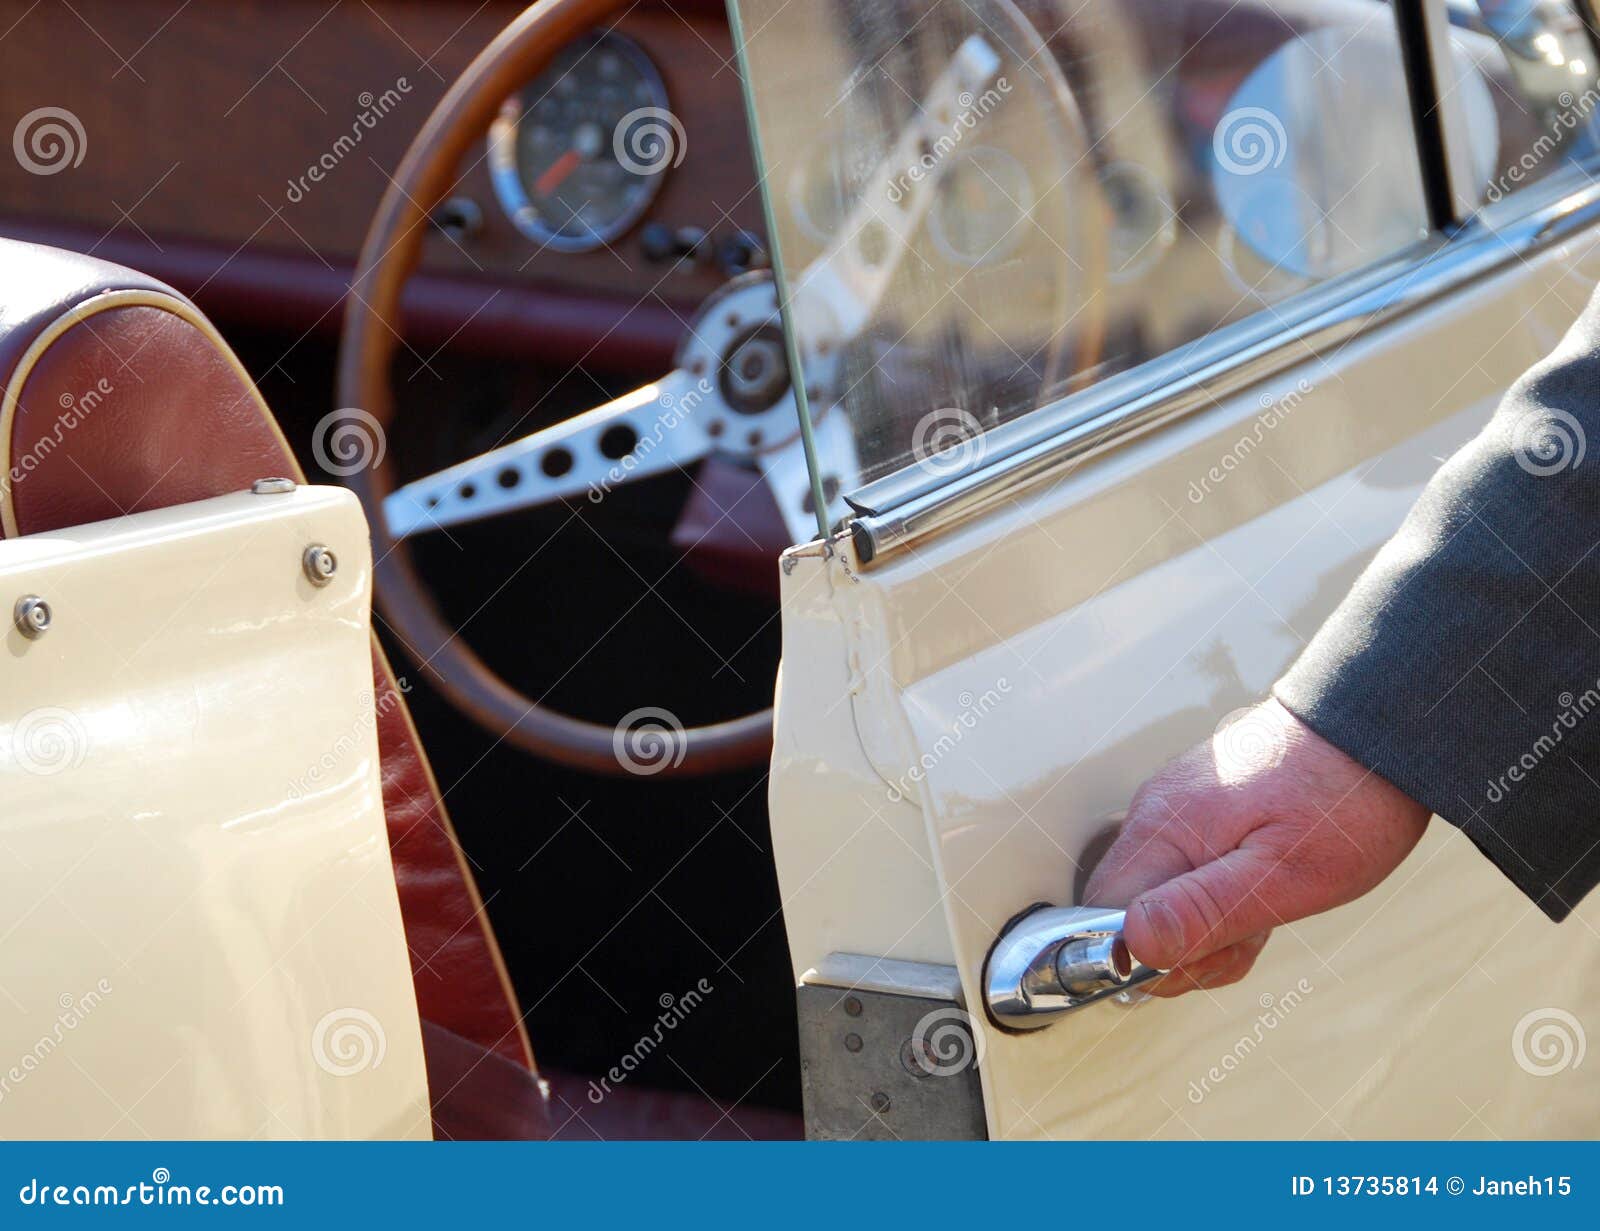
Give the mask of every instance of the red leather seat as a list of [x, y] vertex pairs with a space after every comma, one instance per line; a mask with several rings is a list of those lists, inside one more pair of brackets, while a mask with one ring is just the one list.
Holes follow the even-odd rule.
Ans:
[[[254, 383], [215, 330], [189, 301], [155, 280], [91, 257], [0, 239], [0, 473], [0, 525], [10, 538], [203, 499], [247, 488], [257, 477], [304, 477]], [[548, 1136], [549, 1123], [528, 1040], [503, 963], [393, 672], [375, 640], [373, 662], [384, 802], [403, 920], [424, 1031], [436, 1135]], [[466, 1079], [485, 1066], [497, 1075], [494, 1116], [474, 1104], [482, 1093]]]

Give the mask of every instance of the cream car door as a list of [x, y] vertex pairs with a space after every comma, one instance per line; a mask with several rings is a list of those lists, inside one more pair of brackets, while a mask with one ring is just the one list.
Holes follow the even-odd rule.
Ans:
[[[843, 483], [857, 516], [784, 558], [784, 656], [771, 791], [773, 833], [797, 984], [810, 1132], [823, 1137], [1444, 1137], [1589, 1135], [1596, 1125], [1600, 1069], [1579, 1063], [1600, 1013], [1600, 905], [1592, 900], [1558, 931], [1449, 825], [1438, 822], [1398, 874], [1357, 904], [1278, 930], [1248, 981], [1177, 1001], [1094, 1004], [1024, 1034], [999, 1029], [984, 1008], [984, 962], [1011, 918], [1036, 903], [1070, 906], [1140, 781], [1196, 740], [1250, 741], [1232, 713], [1263, 695], [1305, 644], [1446, 457], [1480, 428], [1509, 384], [1555, 345], [1600, 279], [1600, 196], [1585, 170], [1594, 142], [1595, 52], [1578, 11], [1553, 3], [1506, 23], [1501, 5], [1315, 0], [1302, 3], [933, 3], [913, 22], [883, 0], [804, 6], [737, 0], [742, 53], [791, 323], [813, 423], [847, 417], [858, 445], [854, 471], [816, 449], [816, 482]], [[1585, 440], [1541, 436], [1531, 464], [1583, 465]]]

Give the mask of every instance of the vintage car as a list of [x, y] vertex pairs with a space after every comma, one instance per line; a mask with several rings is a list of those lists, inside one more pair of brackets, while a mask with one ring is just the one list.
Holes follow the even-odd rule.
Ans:
[[[1141, 780], [1197, 739], [1249, 745], [1247, 706], [1288, 666], [1431, 476], [1576, 318], [1600, 273], [1600, 52], [1583, 0], [729, 0], [49, 0], [0, 2], [0, 94], [13, 145], [0, 164], [0, 572], [10, 584], [0, 759], [8, 803], [0, 850], [0, 1132], [9, 1137], [876, 1138], [1591, 1136], [1600, 1120], [1600, 1066], [1581, 1063], [1600, 1010], [1600, 907], [1555, 929], [1452, 828], [1439, 822], [1391, 882], [1340, 911], [1283, 927], [1248, 980], [1177, 1000], [1144, 999], [1114, 904], [1083, 902], [1083, 886]], [[1579, 431], [1530, 442], [1529, 466], [1583, 465]]]

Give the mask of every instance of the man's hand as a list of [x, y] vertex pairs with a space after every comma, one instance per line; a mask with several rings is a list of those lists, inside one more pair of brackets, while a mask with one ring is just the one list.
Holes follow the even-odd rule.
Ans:
[[1368, 892], [1392, 872], [1419, 841], [1431, 816], [1428, 810], [1324, 740], [1273, 699], [1235, 716], [1211, 738], [1165, 766], [1134, 797], [1125, 826], [1086, 886], [1084, 902], [1098, 906], [1128, 905], [1125, 935], [1130, 951], [1144, 963], [1174, 972], [1152, 986], [1157, 995], [1170, 995], [1237, 982], [1249, 971], [1273, 928], [1344, 904]]

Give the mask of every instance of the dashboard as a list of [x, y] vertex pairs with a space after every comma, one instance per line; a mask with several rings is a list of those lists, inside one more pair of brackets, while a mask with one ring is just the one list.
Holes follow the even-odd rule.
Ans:
[[[0, 233], [90, 252], [169, 279], [221, 318], [249, 317], [291, 329], [332, 329], [370, 218], [394, 168], [436, 102], [475, 55], [525, 6], [500, 0], [200, 0], [177, 11], [165, 0], [78, 0], [72, 7], [5, 3], [7, 70], [0, 85], [6, 115], [25, 116], [44, 104], [71, 113], [82, 135], [81, 159], [59, 174], [32, 173], [17, 159], [0, 160]], [[439, 211], [406, 310], [420, 337], [521, 354], [573, 358], [602, 339], [622, 358], [656, 365], [682, 331], [681, 319], [729, 276], [765, 261], [762, 217], [732, 46], [721, 3], [638, 4], [604, 37], [574, 45], [541, 78], [513, 97]]]

